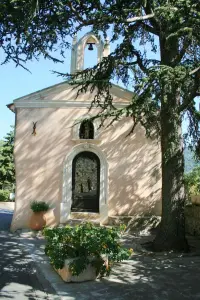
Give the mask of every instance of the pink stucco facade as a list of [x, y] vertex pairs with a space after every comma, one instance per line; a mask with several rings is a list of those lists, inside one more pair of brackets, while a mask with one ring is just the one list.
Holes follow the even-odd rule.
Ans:
[[[107, 128], [100, 128], [97, 139], [86, 141], [80, 140], [74, 137], [74, 122], [89, 112], [87, 107], [73, 107], [73, 102], [78, 101], [72, 94], [67, 98], [68, 93], [67, 88], [62, 85], [61, 90], [52, 88], [51, 91], [44, 91], [42, 97], [38, 100], [38, 95], [32, 95], [26, 98], [20, 99], [15, 101], [16, 125], [15, 145], [16, 187], [16, 205], [11, 228], [13, 230], [20, 228], [28, 227], [30, 216], [31, 215], [30, 204], [33, 200], [49, 202], [51, 209], [47, 215], [48, 221], [48, 225], [56, 225], [60, 223], [60, 203], [63, 202], [63, 189], [64, 181], [63, 172], [66, 158], [78, 144], [93, 144], [102, 152], [107, 161], [108, 170], [107, 183], [107, 197], [106, 201], [108, 216], [123, 215], [132, 215], [140, 213], [160, 215], [161, 211], [161, 203], [160, 199], [161, 189], [161, 177], [160, 164], [161, 158], [159, 144], [157, 140], [146, 139], [143, 128], [137, 126], [133, 134], [127, 136], [132, 126], [132, 121], [126, 118]], [[56, 105], [49, 107], [45, 97], [52, 100], [50, 106], [58, 100], [65, 102], [65, 107]], [[36, 135], [32, 135], [32, 122], [37, 122]], [[120, 95], [116, 96], [116, 102], [123, 101], [123, 90]], [[39, 105], [42, 101], [47, 103], [44, 105]], [[67, 104], [69, 100], [72, 101], [70, 105]], [[126, 96], [124, 102], [128, 102]], [[80, 102], [85, 100], [82, 97]], [[94, 115], [95, 110], [91, 111]]]

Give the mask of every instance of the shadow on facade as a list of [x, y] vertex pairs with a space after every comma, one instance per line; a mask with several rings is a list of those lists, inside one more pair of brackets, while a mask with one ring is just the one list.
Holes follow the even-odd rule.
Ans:
[[[14, 217], [13, 228], [20, 228], [22, 224], [27, 223], [31, 212], [30, 207], [30, 201], [48, 201], [54, 209], [55, 218], [59, 223], [59, 205], [62, 200], [63, 172], [63, 163], [66, 156], [77, 143], [73, 142], [72, 127], [76, 119], [88, 112], [87, 108], [79, 110], [74, 108], [70, 110], [45, 108], [46, 109], [19, 110], [18, 117], [17, 132], [15, 150], [16, 159], [17, 191], [17, 203]], [[146, 139], [142, 128], [137, 127], [134, 133], [127, 137], [132, 125], [130, 120], [120, 121], [113, 126], [107, 128], [103, 128], [98, 138], [102, 142], [97, 145], [104, 153], [107, 158], [109, 169], [109, 188], [108, 206], [110, 215], [129, 215], [138, 213], [151, 214], [160, 214], [161, 209], [160, 198], [160, 180], [161, 176], [160, 171], [160, 153], [158, 141]], [[36, 136], [31, 136], [32, 128], [32, 121], [38, 121], [37, 125]]]

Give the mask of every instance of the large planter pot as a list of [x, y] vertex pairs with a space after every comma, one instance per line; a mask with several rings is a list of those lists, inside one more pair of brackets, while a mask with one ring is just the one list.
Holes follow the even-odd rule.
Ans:
[[45, 213], [45, 211], [40, 211], [42, 212], [33, 212], [31, 216], [29, 225], [32, 230], [42, 230], [46, 224]]
[[97, 277], [96, 270], [90, 263], [87, 267], [82, 273], [77, 276], [72, 275], [71, 271], [69, 269], [69, 264], [74, 260], [72, 259], [67, 259], [66, 258], [64, 267], [61, 269], [55, 269], [58, 274], [59, 274], [63, 281], [68, 282], [81, 282], [95, 280]]
[[200, 205], [200, 195], [191, 195], [191, 200], [192, 204], [199, 205]]

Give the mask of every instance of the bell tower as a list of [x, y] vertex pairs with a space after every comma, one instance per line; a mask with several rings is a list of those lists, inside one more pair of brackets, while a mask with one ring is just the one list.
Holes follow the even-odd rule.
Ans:
[[88, 50], [93, 50], [93, 46], [97, 46], [97, 63], [101, 62], [101, 61], [103, 57], [107, 57], [110, 53], [110, 44], [108, 39], [106, 39], [104, 43], [101, 38], [102, 37], [96, 36], [94, 33], [90, 32], [86, 34], [81, 38], [81, 39], [77, 41], [77, 36], [74, 36], [72, 44], [71, 57], [71, 74], [81, 71], [84, 69], [84, 57], [85, 49], [88, 45]]

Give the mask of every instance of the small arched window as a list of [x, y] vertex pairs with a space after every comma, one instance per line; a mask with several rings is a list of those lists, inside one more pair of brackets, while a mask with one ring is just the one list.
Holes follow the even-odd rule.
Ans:
[[84, 120], [84, 122], [83, 120], [80, 126], [79, 133], [79, 138], [82, 139], [94, 139], [94, 126], [92, 121], [88, 120]]

